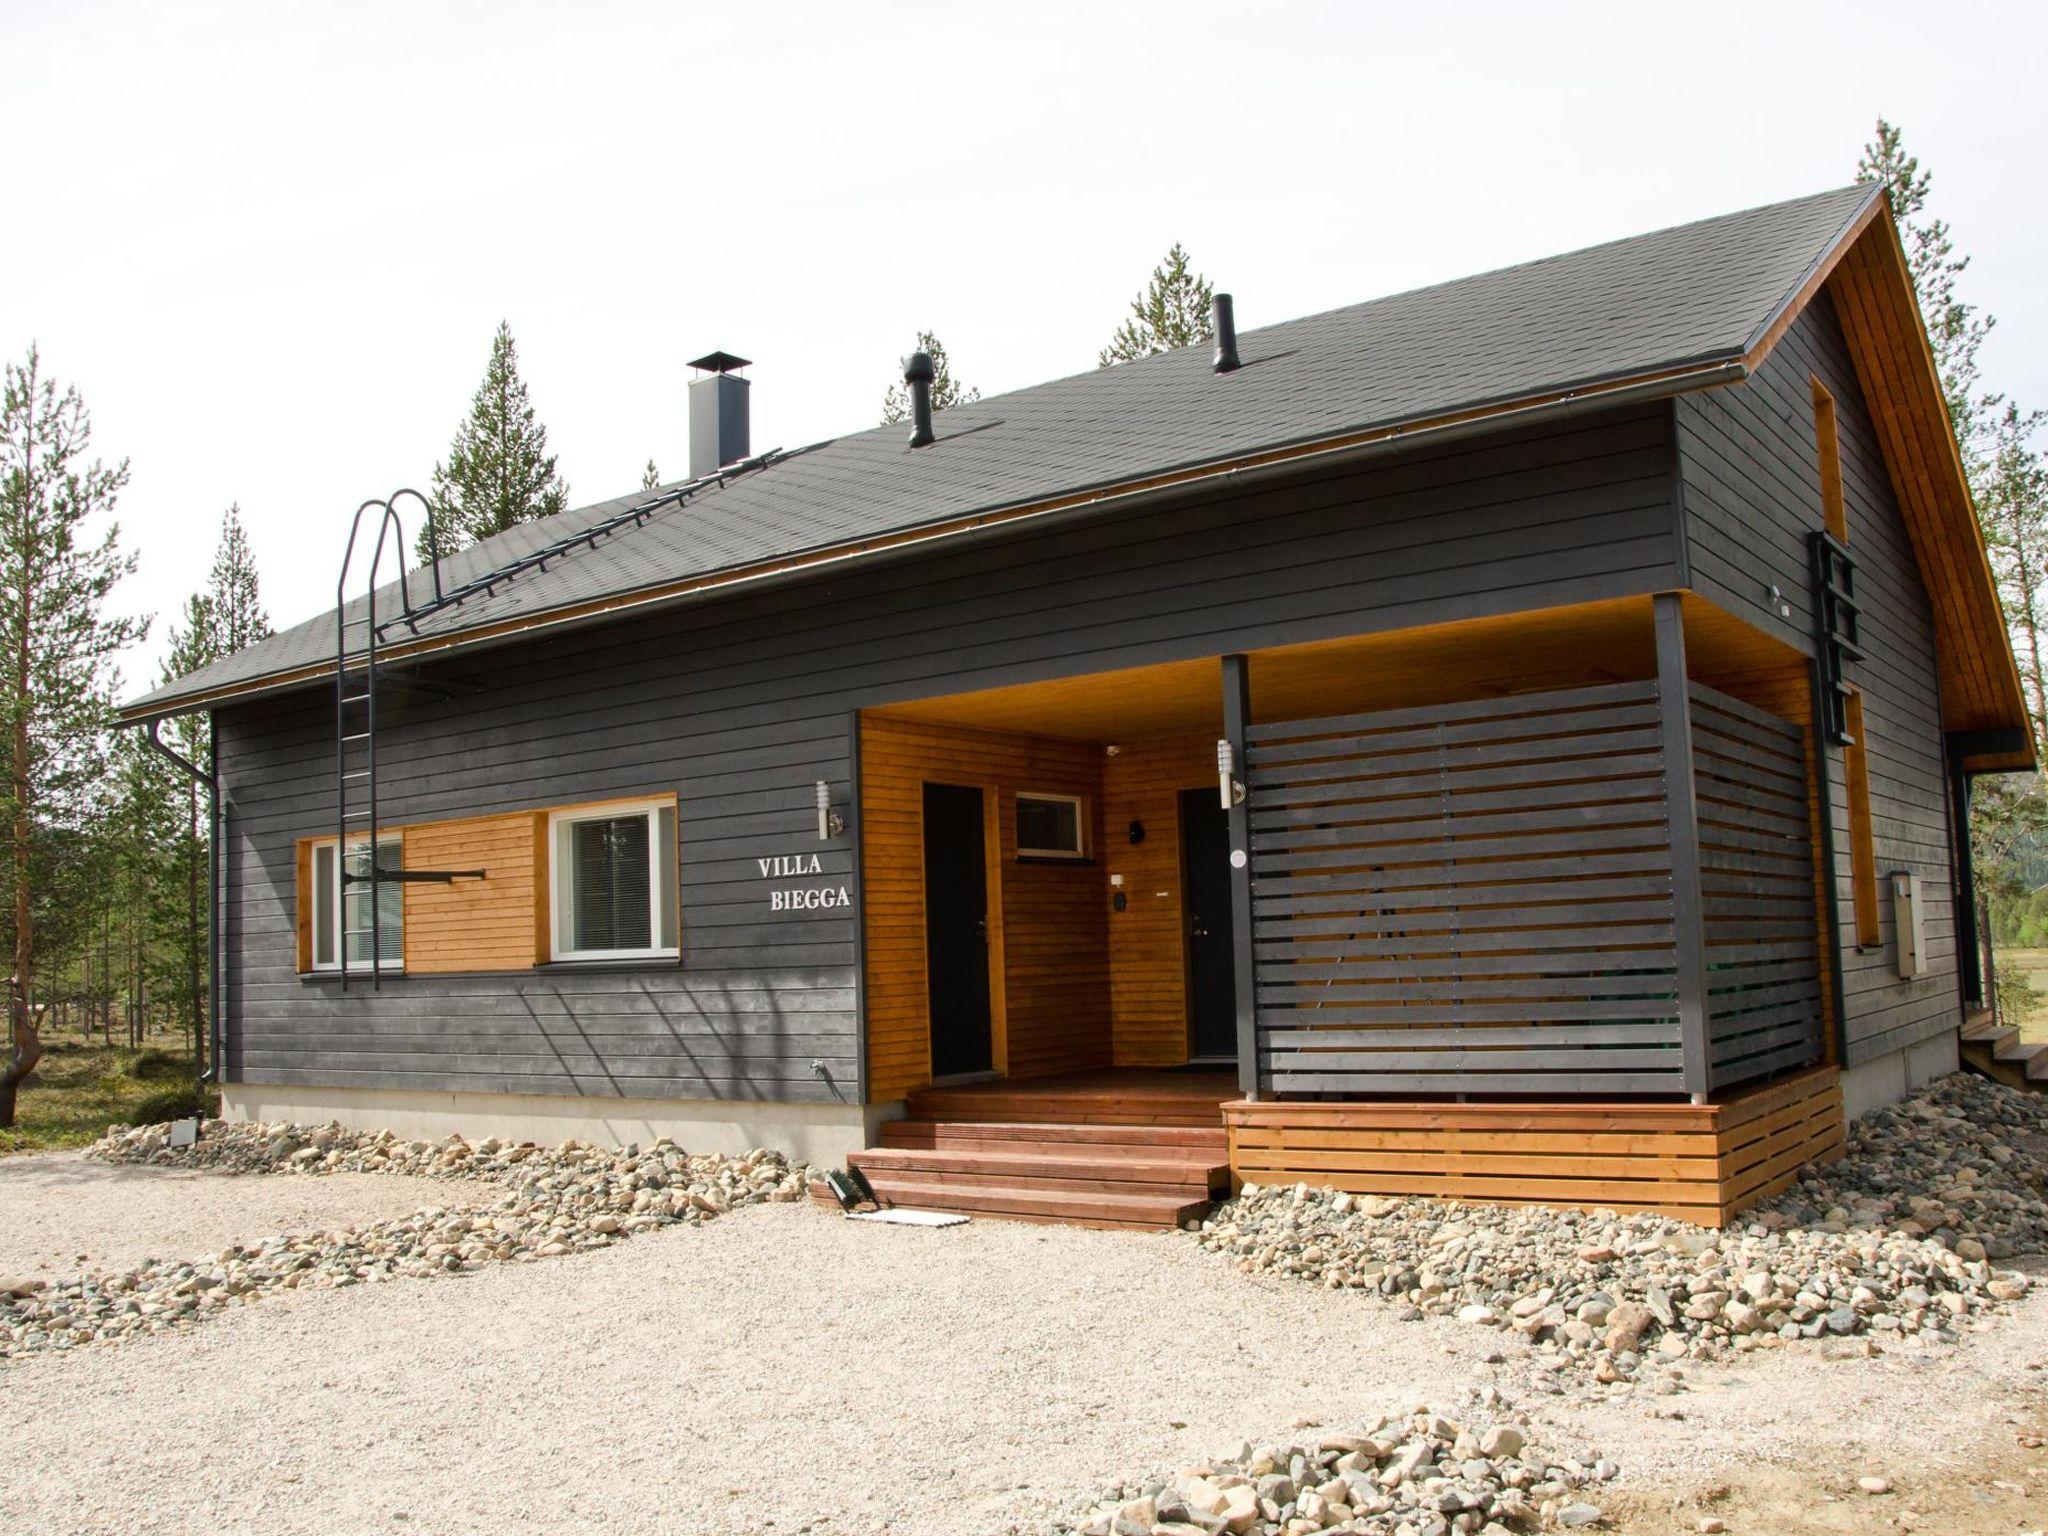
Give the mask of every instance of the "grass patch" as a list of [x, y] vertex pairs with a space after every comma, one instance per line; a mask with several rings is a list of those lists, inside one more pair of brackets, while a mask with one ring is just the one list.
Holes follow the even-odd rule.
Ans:
[[[46, 1041], [42, 1060], [23, 1085], [18, 1100], [16, 1126], [0, 1131], [0, 1153], [49, 1150], [86, 1145], [100, 1136], [110, 1124], [125, 1124], [151, 1098], [161, 1099], [176, 1080], [167, 1077], [167, 1063], [176, 1059], [180, 1078], [191, 1071], [186, 1057], [174, 1048], [135, 1050], [73, 1040]], [[147, 1075], [138, 1075], [139, 1058], [150, 1058]]]

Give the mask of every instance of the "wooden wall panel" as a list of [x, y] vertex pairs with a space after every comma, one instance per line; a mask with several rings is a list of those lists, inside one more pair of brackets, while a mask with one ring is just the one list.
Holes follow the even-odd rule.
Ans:
[[978, 786], [996, 823], [988, 865], [992, 1011], [996, 1014], [996, 1068], [1018, 1078], [1110, 1064], [1109, 981], [1106, 875], [1101, 864], [1018, 863], [1015, 856], [1015, 795], [1020, 789], [1082, 795], [1091, 809], [1090, 849], [1102, 848], [1101, 749], [1092, 743], [868, 717], [861, 724], [861, 760], [870, 1099], [893, 1100], [930, 1080], [923, 868], [922, 787], [925, 782]]
[[[1118, 1066], [1172, 1066], [1186, 1062], [1189, 1052], [1185, 910], [1179, 829], [1179, 793], [1186, 788], [1214, 788], [1216, 730], [1118, 742], [1118, 756], [1105, 759], [1103, 770], [1103, 860], [1107, 873], [1124, 875], [1128, 908], [1108, 918], [1114, 1061]], [[1147, 829], [1143, 843], [1130, 844], [1127, 828], [1135, 820]]]
[[440, 884], [408, 884], [404, 888], [404, 964], [408, 974], [449, 974], [528, 968], [549, 957], [544, 925], [537, 929], [535, 913], [546, 908], [545, 866], [536, 864], [536, 850], [545, 844], [546, 813], [515, 813], [501, 816], [425, 824], [403, 829], [404, 864], [407, 868], [441, 870], [483, 869], [485, 878]]

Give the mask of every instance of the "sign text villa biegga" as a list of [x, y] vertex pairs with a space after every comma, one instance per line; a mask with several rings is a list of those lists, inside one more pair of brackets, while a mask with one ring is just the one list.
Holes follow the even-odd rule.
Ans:
[[[815, 886], [772, 888], [769, 894], [771, 912], [800, 911], [851, 907], [850, 893], [845, 886]], [[760, 857], [755, 860], [762, 879], [772, 881], [794, 879], [825, 874], [820, 856], [814, 852], [788, 855]]]

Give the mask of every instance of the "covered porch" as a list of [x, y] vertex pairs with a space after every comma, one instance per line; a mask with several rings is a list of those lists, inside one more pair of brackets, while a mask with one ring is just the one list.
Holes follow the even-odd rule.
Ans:
[[[1839, 1139], [1825, 852], [1830, 830], [1812, 748], [1813, 692], [1808, 659], [1691, 594], [1663, 594], [1150, 666], [864, 710], [860, 753], [869, 1098], [906, 1101], [915, 1120], [1001, 1095], [1005, 1114], [1032, 1113], [1033, 1083], [1133, 1083], [1138, 1072], [1202, 1066], [1237, 1176], [1391, 1193], [1437, 1192], [1672, 1209], [1715, 1221]], [[1724, 1169], [1729, 1106], [1798, 1076], [1808, 1085], [1772, 1109], [1759, 1154]], [[1518, 1194], [1500, 1156], [1546, 1159], [1547, 1178]]]

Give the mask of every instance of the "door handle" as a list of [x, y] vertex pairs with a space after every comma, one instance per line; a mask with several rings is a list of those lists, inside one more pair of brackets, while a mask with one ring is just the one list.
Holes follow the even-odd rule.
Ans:
[[1191, 927], [1192, 937], [1203, 938], [1208, 936], [1208, 930], [1204, 921], [1200, 916], [1195, 916], [1192, 920]]

